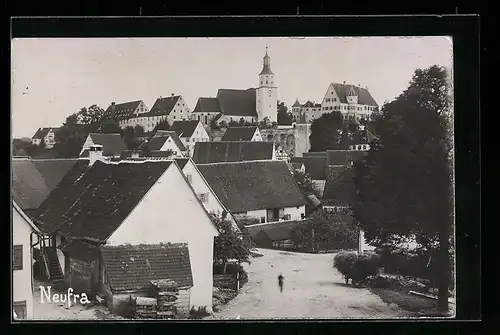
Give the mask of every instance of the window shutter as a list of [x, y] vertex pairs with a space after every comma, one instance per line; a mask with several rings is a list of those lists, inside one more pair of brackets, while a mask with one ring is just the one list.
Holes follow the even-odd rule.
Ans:
[[13, 248], [13, 270], [22, 270], [23, 268], [23, 257], [22, 250], [23, 252], [22, 245], [14, 245]]

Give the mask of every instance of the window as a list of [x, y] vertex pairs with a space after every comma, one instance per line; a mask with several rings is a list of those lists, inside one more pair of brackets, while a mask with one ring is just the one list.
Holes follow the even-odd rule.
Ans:
[[268, 81], [266, 79], [266, 84], [268, 84]]
[[358, 145], [357, 149], [360, 150], [361, 150], [361, 145]]
[[261, 217], [260, 220], [261, 223], [265, 223], [266, 222], [266, 218], [265, 217]]
[[13, 270], [22, 270], [23, 268], [23, 254], [22, 245], [14, 245], [13, 248]]
[[188, 174], [187, 173], [186, 177], [189, 183], [192, 183], [192, 175]]
[[363, 145], [363, 149], [365, 150], [366, 149], [366, 145]]
[[26, 319], [26, 301], [17, 301], [19, 302], [14, 302], [13, 306], [14, 314], [15, 312], [14, 318], [17, 319]]
[[299, 209], [300, 207], [301, 206], [297, 206], [296, 209]]
[[301, 213], [301, 219], [305, 219], [305, 214], [303, 213]]
[[200, 201], [203, 203], [207, 203], [208, 201], [208, 193], [200, 193], [199, 196]]
[[263, 81], [261, 81], [261, 86], [263, 83]]
[[190, 138], [186, 138], [186, 142], [190, 142]]
[[[333, 98], [333, 101], [337, 101], [337, 99], [335, 98]], [[332, 91], [332, 93], [333, 93], [333, 92]]]

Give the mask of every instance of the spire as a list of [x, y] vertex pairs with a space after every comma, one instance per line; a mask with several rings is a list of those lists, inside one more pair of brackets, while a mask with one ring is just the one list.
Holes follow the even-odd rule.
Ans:
[[270, 58], [268, 55], [267, 49], [268, 49], [266, 45], [266, 53], [264, 57], [263, 58], [263, 68], [260, 74], [260, 75], [265, 74], [273, 74], [270, 68]]

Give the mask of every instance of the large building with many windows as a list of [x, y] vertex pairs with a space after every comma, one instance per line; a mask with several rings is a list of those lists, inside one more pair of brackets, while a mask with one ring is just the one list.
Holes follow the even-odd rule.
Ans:
[[325, 113], [328, 113], [334, 111], [340, 111], [345, 119], [350, 119], [359, 120], [363, 119], [368, 120], [372, 120], [373, 114], [379, 111], [379, 107], [369, 91], [368, 88], [347, 84], [344, 82], [343, 84], [337, 83], [331, 83], [328, 88], [321, 104], [321, 109], [317, 112], [316, 119]]

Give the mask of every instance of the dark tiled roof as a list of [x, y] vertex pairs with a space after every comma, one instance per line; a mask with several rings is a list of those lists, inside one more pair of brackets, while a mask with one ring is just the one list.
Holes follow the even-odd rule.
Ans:
[[251, 141], [254, 135], [258, 128], [256, 127], [228, 127], [221, 140], [224, 141]]
[[327, 166], [349, 166], [353, 162], [357, 161], [361, 159], [367, 155], [367, 151], [345, 150], [327, 150]]
[[148, 114], [150, 114], [147, 116], [162, 115], [169, 115], [172, 110], [180, 98], [180, 96], [172, 96], [170, 97], [158, 98], [150, 110]]
[[64, 253], [76, 258], [88, 261], [92, 261], [96, 259], [99, 255], [99, 248], [97, 245], [93, 244], [80, 240], [74, 240], [70, 239], [58, 246]]
[[257, 117], [256, 106], [256, 92], [254, 88], [245, 90], [225, 89], [218, 89], [217, 97], [221, 111], [224, 115], [237, 116], [242, 116]]
[[134, 116], [134, 112], [140, 104], [141, 104], [142, 100], [133, 101], [113, 105], [112, 104], [107, 108], [103, 115], [103, 119], [109, 119], [122, 120], [130, 118]]
[[175, 160], [181, 170], [183, 170], [187, 163], [189, 159], [187, 158], [176, 158], [173, 160]]
[[221, 142], [196, 142], [194, 150], [193, 159], [196, 164], [203, 164], [225, 162], [251, 161], [260, 160], [272, 160], [274, 148], [273, 142], [250, 141], [230, 142]]
[[326, 157], [315, 156], [317, 157], [292, 157], [291, 160], [292, 163], [300, 163], [304, 164], [306, 172], [309, 174], [312, 180], [326, 180]]
[[180, 137], [191, 137], [195, 131], [198, 125], [199, 121], [197, 120], [191, 120], [187, 121], [183, 120], [185, 121], [176, 121], [172, 124], [171, 129], [176, 132], [176, 134]]
[[[301, 169], [303, 165], [305, 168], [305, 166], [302, 162], [291, 162], [293, 168], [296, 169]], [[294, 158], [293, 156], [292, 159]]]
[[33, 135], [32, 139], [43, 139], [51, 129], [55, 132], [56, 130], [57, 132], [58, 128], [54, 128], [48, 127], [50, 128], [39, 128], [35, 134]]
[[253, 239], [262, 231], [265, 232], [268, 237], [273, 241], [288, 239], [291, 237], [291, 232], [298, 226], [306, 224], [310, 221], [306, 220], [301, 220], [299, 221], [295, 220], [290, 221], [282, 221], [274, 222], [267, 224], [258, 225], [250, 226], [245, 226]]
[[94, 144], [98, 144], [103, 146], [103, 155], [112, 155], [119, 154], [123, 151], [128, 149], [127, 148], [123, 139], [120, 134], [109, 134], [93, 133], [88, 134], [91, 138]]
[[359, 144], [367, 144], [371, 143], [371, 141], [378, 138], [374, 133], [369, 130], [369, 129], [365, 128], [364, 130], [360, 130], [353, 133], [352, 135], [352, 139], [350, 140], [350, 144], [354, 145]]
[[177, 244], [135, 245], [110, 246], [106, 245], [101, 247], [101, 252], [104, 263], [106, 274], [113, 292], [133, 290], [142, 290], [150, 288], [150, 280], [158, 280], [167, 279], [175, 281], [181, 287], [193, 287], [193, 282], [188, 245], [179, 243]]
[[251, 162], [202, 164], [197, 166], [217, 196], [227, 209], [234, 213], [242, 212], [267, 208], [279, 208], [306, 205], [307, 202], [297, 185], [286, 163], [282, 161], [255, 161]]
[[379, 106], [373, 98], [371, 94], [366, 88], [358, 87], [352, 85], [346, 84], [334, 83], [333, 86], [338, 96], [341, 103], [347, 103], [347, 99], [346, 97], [349, 89], [352, 87], [358, 96], [358, 104], [374, 106]]
[[301, 107], [301, 105], [299, 101], [298, 100], [297, 98], [296, 100], [292, 106], [293, 107]]
[[221, 111], [219, 105], [218, 99], [214, 98], [200, 97], [198, 100], [196, 105], [193, 111], [193, 113], [218, 113]]
[[78, 159], [57, 159], [43, 160], [21, 159], [20, 160], [14, 159], [12, 162], [12, 177], [13, 181], [12, 188], [13, 198], [21, 209], [36, 209], [50, 193], [59, 183], [65, 175], [76, 163]]
[[303, 105], [301, 106], [304, 108], [309, 108], [320, 107], [321, 105], [317, 103], [309, 101], [308, 101]]
[[143, 143], [139, 148], [147, 145], [150, 151], [159, 151], [170, 137], [176, 145], [180, 151], [187, 151], [184, 145], [179, 138], [175, 131], [162, 131], [158, 132], [146, 142]]
[[346, 206], [352, 204], [355, 195], [354, 174], [354, 170], [352, 167], [342, 166], [328, 167], [328, 177], [323, 195], [323, 199], [328, 199], [328, 204], [331, 205]]
[[147, 192], [170, 165], [172, 161], [147, 161], [139, 163], [121, 163], [115, 164], [96, 161], [90, 168], [86, 169], [75, 165], [49, 196], [41, 205], [37, 221], [41, 229], [46, 232], [52, 232], [56, 230], [70, 237], [95, 239], [103, 242], [120, 226], [123, 221], [141, 200]]
[[326, 157], [326, 151], [321, 151], [323, 152], [309, 152], [303, 153], [303, 157]]

